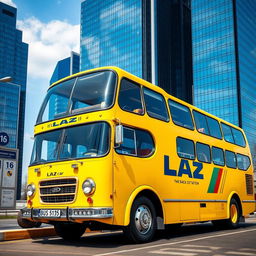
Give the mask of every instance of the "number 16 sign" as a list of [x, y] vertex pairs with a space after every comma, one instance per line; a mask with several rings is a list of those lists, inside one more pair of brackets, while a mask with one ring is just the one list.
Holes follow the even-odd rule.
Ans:
[[8, 160], [4, 160], [3, 163], [3, 170], [2, 183], [2, 187], [9, 188], [13, 188], [15, 187], [16, 169], [16, 161]]

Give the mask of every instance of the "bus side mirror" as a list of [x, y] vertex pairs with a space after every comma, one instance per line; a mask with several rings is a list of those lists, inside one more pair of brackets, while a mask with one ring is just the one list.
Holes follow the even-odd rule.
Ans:
[[117, 145], [121, 145], [123, 142], [123, 126], [121, 125], [116, 125], [115, 130], [115, 144]]

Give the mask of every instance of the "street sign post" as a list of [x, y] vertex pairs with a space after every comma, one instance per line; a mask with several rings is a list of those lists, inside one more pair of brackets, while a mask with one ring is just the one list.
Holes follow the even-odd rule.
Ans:
[[0, 148], [0, 209], [15, 209], [16, 207], [16, 197], [17, 181], [17, 177], [18, 155], [18, 149], [12, 149], [1, 147]]

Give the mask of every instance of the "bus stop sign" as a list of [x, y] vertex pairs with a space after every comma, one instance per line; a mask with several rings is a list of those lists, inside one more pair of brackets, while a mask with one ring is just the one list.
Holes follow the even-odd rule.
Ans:
[[4, 132], [0, 132], [0, 146], [4, 146], [8, 144], [9, 142], [9, 138], [8, 134]]

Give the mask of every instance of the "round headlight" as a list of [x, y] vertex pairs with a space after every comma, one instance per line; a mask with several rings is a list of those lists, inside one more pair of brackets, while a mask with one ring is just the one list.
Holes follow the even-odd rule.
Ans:
[[27, 196], [31, 197], [34, 193], [35, 191], [35, 185], [34, 184], [31, 184], [27, 185]]
[[84, 193], [84, 194], [89, 195], [93, 194], [95, 192], [96, 186], [95, 182], [91, 179], [89, 178], [87, 179], [83, 182], [82, 188]]

